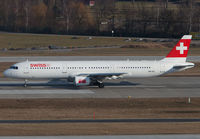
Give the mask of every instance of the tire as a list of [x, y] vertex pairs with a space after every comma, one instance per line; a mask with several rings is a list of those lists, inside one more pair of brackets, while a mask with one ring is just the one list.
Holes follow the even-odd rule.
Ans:
[[104, 84], [103, 83], [99, 83], [98, 87], [99, 85], [99, 88], [104, 88]]

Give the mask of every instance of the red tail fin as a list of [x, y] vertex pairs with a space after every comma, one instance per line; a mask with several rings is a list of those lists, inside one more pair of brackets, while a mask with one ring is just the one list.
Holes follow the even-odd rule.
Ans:
[[166, 57], [167, 58], [186, 58], [188, 53], [189, 48], [192, 36], [193, 35], [184, 35], [181, 39], [174, 47]]

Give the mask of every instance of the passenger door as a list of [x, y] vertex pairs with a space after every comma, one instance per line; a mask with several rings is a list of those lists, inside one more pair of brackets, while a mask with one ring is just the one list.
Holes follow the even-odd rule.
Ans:
[[62, 64], [62, 73], [67, 73], [67, 65], [66, 64]]
[[166, 67], [164, 62], [161, 62], [160, 65], [160, 73], [163, 74], [166, 72]]
[[28, 74], [29, 72], [29, 65], [27, 63], [24, 68], [24, 74]]

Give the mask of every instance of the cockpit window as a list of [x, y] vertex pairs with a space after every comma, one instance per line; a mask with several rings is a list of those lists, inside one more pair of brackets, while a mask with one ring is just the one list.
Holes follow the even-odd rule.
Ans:
[[13, 69], [18, 70], [18, 67], [16, 66], [11, 66], [10, 69]]

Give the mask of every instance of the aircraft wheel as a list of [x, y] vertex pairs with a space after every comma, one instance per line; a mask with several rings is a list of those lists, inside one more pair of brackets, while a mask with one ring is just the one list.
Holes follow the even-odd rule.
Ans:
[[104, 88], [104, 84], [103, 83], [99, 83], [98, 87], [100, 88]]

